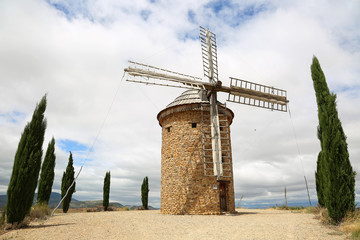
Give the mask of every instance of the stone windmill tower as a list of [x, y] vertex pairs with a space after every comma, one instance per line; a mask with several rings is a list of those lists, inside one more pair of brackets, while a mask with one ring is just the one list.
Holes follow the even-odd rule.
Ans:
[[214, 164], [212, 157], [211, 124], [210, 123], [210, 103], [207, 99], [205, 91], [199, 90], [188, 90], [183, 93], [158, 114], [159, 123], [162, 127], [161, 176], [161, 212], [169, 214], [214, 214], [227, 211], [231, 212], [235, 212], [234, 195], [234, 191], [230, 137], [230, 126], [234, 116], [233, 112], [218, 102], [222, 157], [221, 161], [223, 170], [222, 176], [217, 177], [213, 172]]
[[231, 78], [230, 87], [222, 86], [222, 82], [218, 80], [216, 36], [207, 29], [200, 27], [200, 35], [203, 59], [204, 76], [208, 79], [208, 83], [199, 78], [151, 66], [129, 61], [130, 66], [124, 70], [128, 75], [127, 81], [141, 83], [190, 89], [177, 98], [158, 114], [159, 123], [162, 129], [161, 212], [171, 214], [218, 214], [222, 212], [235, 212], [230, 133], [230, 128], [234, 115], [232, 111], [217, 101], [217, 92], [223, 92], [228, 93], [228, 101], [279, 111], [287, 112], [287, 94], [284, 90], [262, 85], [239, 79]]

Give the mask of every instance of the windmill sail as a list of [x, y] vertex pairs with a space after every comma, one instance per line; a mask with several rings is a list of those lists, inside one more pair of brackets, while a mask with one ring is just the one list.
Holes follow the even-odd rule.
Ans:
[[217, 56], [216, 35], [208, 30], [200, 26], [200, 36], [202, 53], [203, 63], [204, 76], [208, 77], [212, 81], [209, 81], [213, 83], [218, 81], [218, 69]]
[[239, 79], [233, 78], [229, 78], [231, 79], [229, 95], [227, 101], [248, 105], [279, 111], [287, 112], [287, 102], [288, 104], [287, 96], [287, 92], [284, 90], [255, 83]]
[[[127, 72], [129, 77], [127, 81], [147, 84], [174, 87], [184, 88], [191, 89], [205, 89], [202, 81], [201, 83], [201, 78], [196, 77], [175, 72], [156, 67], [135, 62], [129, 61], [130, 66], [124, 69], [125, 72]], [[141, 80], [135, 80], [139, 78], [141, 76]], [[163, 83], [167, 81], [169, 83]]]
[[214, 86], [217, 86], [222, 83], [218, 80], [217, 51], [216, 40], [216, 35], [208, 30], [200, 26], [200, 36], [203, 61], [204, 76], [206, 76], [209, 80], [210, 86], [211, 84], [213, 88], [208, 91], [210, 102], [210, 117], [211, 129], [212, 147], [213, 167], [214, 175], [218, 177], [223, 176], [222, 156], [221, 145], [220, 125], [219, 120], [219, 116], [217, 102], [217, 93], [218, 92], [214, 91]]

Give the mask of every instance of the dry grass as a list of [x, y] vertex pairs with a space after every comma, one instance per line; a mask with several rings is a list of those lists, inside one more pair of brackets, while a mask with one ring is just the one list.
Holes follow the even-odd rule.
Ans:
[[328, 225], [332, 225], [333, 224], [331, 220], [331, 219], [328, 214], [328, 210], [325, 208], [318, 206], [314, 207], [310, 207], [306, 208], [306, 212], [310, 213], [315, 214], [317, 219], [318, 219], [323, 223]]
[[98, 208], [94, 207], [92, 208], [86, 208], [86, 212], [99, 212]]
[[51, 213], [49, 208], [48, 208], [47, 204], [37, 204], [31, 208], [30, 214], [30, 218], [31, 220], [40, 219], [47, 219], [47, 218], [50, 214]]
[[346, 215], [342, 222], [340, 227], [344, 232], [351, 233], [352, 240], [353, 239], [358, 239], [360, 240], [360, 209], [356, 209], [355, 211], [350, 213]]
[[[341, 231], [351, 235], [351, 239], [356, 239], [360, 240], [360, 209], [357, 209], [353, 212], [348, 213], [339, 225], [338, 228]], [[307, 213], [315, 214], [317, 219], [319, 219], [323, 224], [328, 225], [334, 225], [334, 224], [330, 217], [329, 217], [327, 209], [318, 206], [316, 207], [311, 207], [305, 208]]]
[[278, 206], [278, 205], [274, 207], [271, 208], [278, 210], [286, 210], [297, 211], [305, 209], [303, 206], [295, 206], [291, 207], [291, 206], [282, 205]]

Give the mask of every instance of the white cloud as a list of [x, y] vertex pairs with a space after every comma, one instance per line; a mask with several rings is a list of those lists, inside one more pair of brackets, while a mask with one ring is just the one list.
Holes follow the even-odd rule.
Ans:
[[[82, 5], [71, 5], [69, 1], [48, 1], [70, 7], [71, 15], [67, 16], [45, 1], [33, 0], [29, 1], [1, 1], [0, 6], [0, 112], [0, 193], [5, 193], [10, 176], [13, 160], [20, 135], [36, 104], [44, 94], [48, 92], [48, 107], [46, 113], [48, 124], [44, 149], [51, 138], [73, 140], [90, 147], [98, 134], [117, 89], [120, 85], [118, 94], [92, 151], [78, 180], [75, 199], [101, 199], [103, 179], [106, 171], [111, 171], [112, 179], [110, 199], [126, 204], [140, 203], [140, 187], [143, 177], [149, 176], [150, 186], [150, 204], [159, 206], [160, 186], [161, 130], [156, 119], [157, 114], [183, 90], [138, 85], [124, 81], [120, 82], [127, 60], [133, 60], [197, 76], [202, 76], [200, 44], [196, 38], [199, 24], [209, 28], [217, 34], [220, 78], [227, 86], [229, 75], [288, 90], [292, 119], [292, 123], [287, 113], [279, 113], [231, 103], [227, 105], [236, 113], [232, 128], [232, 139], [235, 188], [237, 201], [243, 193], [245, 202], [268, 201], [281, 204], [284, 186], [288, 187], [288, 194], [295, 199], [307, 200], [303, 176], [307, 175], [312, 199], [316, 197], [314, 175], [319, 144], [316, 138], [317, 112], [310, 71], [310, 66], [313, 53], [317, 56], [325, 73], [330, 89], [338, 94], [338, 109], [348, 140], [350, 156], [354, 169], [359, 171], [359, 114], [356, 108], [360, 101], [358, 92], [360, 53], [358, 25], [360, 20], [358, 1], [348, 1], [342, 4], [324, 0], [320, 4], [312, 1], [291, 2], [275, 1], [247, 1], [233, 5], [239, 9], [224, 8], [223, 13], [216, 15], [208, 6], [208, 1], [128, 1], [84, 1]], [[59, 191], [61, 176], [67, 165], [68, 153], [57, 147], [56, 177], [53, 188]], [[265, 5], [262, 9], [245, 19], [237, 14], [250, 7]], [[299, 157], [292, 125], [294, 124], [301, 155]], [[8, 117], [14, 113], [19, 113], [15, 122]], [[77, 171], [82, 161], [75, 160]], [[223, 94], [219, 99], [223, 101], [227, 98]], [[188, 17], [191, 9], [193, 17]]]

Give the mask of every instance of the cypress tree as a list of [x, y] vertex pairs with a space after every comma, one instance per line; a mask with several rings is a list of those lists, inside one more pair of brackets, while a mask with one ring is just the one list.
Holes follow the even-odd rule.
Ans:
[[336, 105], [336, 95], [330, 92], [326, 82], [325, 76], [316, 57], [313, 57], [313, 62], [311, 66], [311, 70], [318, 107], [318, 116], [319, 120], [318, 135], [321, 145], [321, 150], [318, 156], [316, 179], [317, 191], [320, 191], [320, 198], [318, 193], [318, 197], [327, 208], [330, 216], [336, 224], [345, 216], [348, 211], [355, 211], [355, 173], [352, 168], [349, 158], [345, 134], [338, 116]]
[[[73, 165], [73, 161], [72, 154], [70, 151], [69, 161], [66, 170], [63, 174], [62, 178], [61, 191], [61, 198], [62, 198], [66, 195], [62, 203], [63, 211], [66, 214], [69, 208], [72, 196], [72, 195], [75, 191], [75, 187], [74, 177], [75, 173]], [[70, 191], [67, 193], [68, 188], [69, 190]], [[74, 184], [73, 185], [72, 184], [74, 181]], [[72, 185], [70, 189], [69, 188]]]
[[109, 201], [110, 185], [110, 170], [108, 173], [107, 171], [104, 179], [103, 194], [103, 203], [104, 211], [107, 211], [109, 205]]
[[42, 148], [46, 126], [46, 121], [44, 114], [47, 105], [46, 94], [37, 105], [35, 109], [31, 120], [25, 127], [20, 139], [15, 156], [13, 168], [7, 192], [7, 203], [6, 207], [7, 221], [10, 223], [20, 223], [30, 211], [32, 205], [39, 174], [41, 164], [42, 152]]
[[146, 176], [143, 180], [143, 182], [141, 186], [141, 197], [143, 208], [147, 210], [148, 208], [148, 196], [149, 188], [148, 181], [148, 177]]
[[39, 182], [37, 199], [37, 203], [43, 203], [47, 205], [50, 198], [53, 183], [54, 179], [54, 172], [56, 156], [55, 155], [55, 141], [53, 137], [52, 139], [49, 143], [41, 169], [40, 179]]
[[316, 184], [316, 188], [318, 200], [318, 204], [322, 207], [325, 207], [324, 184], [324, 180], [322, 164], [323, 164], [323, 160], [321, 157], [321, 150], [318, 155], [317, 164], [317, 169], [315, 173]]

